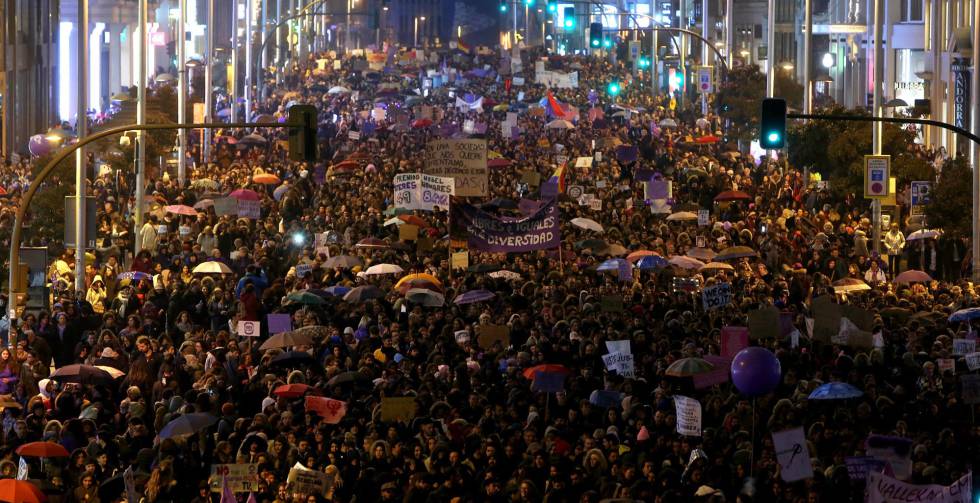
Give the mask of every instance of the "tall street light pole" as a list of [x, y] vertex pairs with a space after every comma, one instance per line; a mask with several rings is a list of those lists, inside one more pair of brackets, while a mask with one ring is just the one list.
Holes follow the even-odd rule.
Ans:
[[804, 0], [804, 32], [803, 83], [804, 87], [803, 102], [804, 113], [808, 114], [812, 113], [813, 105], [813, 94], [811, 77], [812, 57], [812, 32], [813, 28], [812, 17], [812, 0]]
[[[973, 142], [971, 147], [972, 189], [972, 279], [976, 283], [980, 277], [980, 219], [980, 178], [980, 146]], [[972, 62], [973, 70], [971, 74], [971, 101], [973, 108], [970, 113], [971, 132], [976, 135], [980, 128], [980, 111], [976, 106], [980, 101], [980, 0], [973, 0]]]
[[[205, 79], [204, 89], [205, 111], [205, 122], [213, 122], [213, 70], [215, 50], [214, 45], [214, 6], [215, 0], [208, 0], [206, 17], [207, 33], [205, 37], [206, 42], [205, 57]], [[212, 131], [209, 129], [205, 129], [202, 150], [204, 162], [211, 162], [211, 145]]]
[[[139, 49], [139, 62], [137, 68], [137, 125], [146, 125], [146, 94], [147, 72], [148, 38], [147, 28], [148, 0], [139, 0], [139, 10], [138, 14], [140, 30]], [[142, 241], [139, 234], [143, 224], [144, 213], [146, 154], [146, 131], [140, 131], [137, 136], [136, 185], [135, 190], [134, 239], [134, 258], [142, 249]]]
[[766, 67], [767, 71], [766, 78], [766, 96], [770, 97], [774, 97], [775, 75], [776, 69], [775, 56], [775, 0], [768, 0], [767, 19], [767, 56]]
[[248, 121], [251, 115], [253, 97], [252, 94], [253, 63], [252, 52], [253, 18], [253, 5], [252, 0], [245, 0], [246, 11], [245, 14], [245, 23], [246, 27], [245, 32], [245, 83], [244, 87], [245, 107], [245, 115], [244, 120]]
[[237, 84], [238, 80], [238, 40], [239, 18], [238, 14], [239, 0], [232, 0], [233, 18], [233, 25], [231, 45], [231, 63], [232, 69], [231, 76], [231, 80], [228, 85], [228, 92], [231, 103], [231, 122], [237, 122], [238, 118], [238, 108], [237, 106], [238, 88]]
[[[177, 48], [178, 92], [178, 123], [186, 123], [187, 81], [186, 48], [186, 0], [179, 0], [178, 6], [179, 10], [177, 25]], [[187, 131], [182, 129], [178, 131], [178, 183], [182, 188], [186, 180], [186, 163]]]
[[734, 0], [726, 0], [726, 9], [725, 14], [726, 18], [725, 23], [725, 32], [728, 64], [730, 68], [734, 63], [735, 48], [734, 47], [734, 21], [733, 16]]
[[[882, 87], [884, 68], [884, 53], [882, 45], [884, 33], [883, 24], [883, 0], [873, 0], [873, 18], [874, 22], [873, 31], [874, 52], [873, 57], [874, 61], [873, 76], [873, 102], [872, 115], [876, 117], [882, 117]], [[880, 199], [874, 199], [872, 203], [873, 213], [873, 231], [874, 251], [880, 254], [881, 244], [881, 206]], [[880, 155], [882, 150], [882, 123], [876, 121], [873, 125], [873, 154]]]
[[[86, 181], [86, 156], [84, 148], [80, 148], [75, 152], [76, 162], [75, 179], [76, 185], [75, 210], [75, 243], [76, 247], [75, 266], [75, 290], [77, 295], [81, 295], [85, 290], [85, 277], [86, 213], [86, 196], [87, 192]], [[78, 91], [76, 132], [80, 142], [88, 134], [87, 119], [87, 85], [89, 77], [88, 70], [91, 63], [89, 56], [89, 0], [78, 0], [78, 77], [77, 87]], [[10, 264], [11, 268], [17, 267], [17, 264]]]

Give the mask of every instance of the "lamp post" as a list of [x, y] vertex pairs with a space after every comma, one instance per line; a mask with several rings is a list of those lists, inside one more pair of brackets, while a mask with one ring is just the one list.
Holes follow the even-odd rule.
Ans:
[[[873, 57], [874, 61], [873, 76], [873, 102], [872, 115], [876, 117], [882, 117], [882, 85], [884, 69], [884, 52], [882, 46], [882, 39], [884, 35], [883, 22], [883, 0], [873, 0], [873, 17], [874, 25], [873, 29], [874, 49]], [[881, 242], [881, 199], [872, 200], [873, 220], [873, 231], [874, 251], [880, 254]], [[873, 122], [873, 155], [880, 155], [882, 150], [882, 122]]]
[[[75, 176], [76, 180], [75, 215], [75, 243], [76, 247], [75, 266], [75, 290], [77, 295], [81, 295], [85, 289], [85, 277], [84, 270], [85, 264], [86, 226], [86, 198], [87, 192], [86, 181], [86, 156], [84, 148], [80, 148], [75, 152], [76, 162]], [[87, 134], [87, 97], [88, 69], [91, 63], [89, 57], [89, 0], [78, 0], [78, 80], [77, 84], [78, 94], [76, 131], [80, 142]], [[19, 266], [13, 263], [9, 265], [12, 269]]]
[[[973, 141], [970, 158], [972, 169], [972, 271], [973, 282], [977, 282], [980, 277], [980, 220], [980, 168], [980, 145]], [[971, 76], [971, 102], [974, 107], [970, 114], [971, 133], [976, 134], [980, 129], [980, 111], [975, 107], [980, 101], [980, 23], [980, 0], [973, 0], [973, 7], [972, 60], [973, 70]]]
[[[214, 20], [214, 4], [215, 0], [208, 0], [206, 16], [207, 33], [205, 37], [205, 65], [204, 87], [203, 91], [205, 104], [205, 122], [212, 122], [213, 98], [212, 99], [213, 91], [214, 36], [213, 24]], [[203, 162], [210, 162], [211, 158], [211, 145], [212, 132], [208, 129], [204, 129], [204, 140], [202, 146], [202, 158]]]
[[414, 45], [417, 49], [419, 42], [418, 38], [419, 30], [419, 22], [425, 22], [426, 18], [425, 16], [416, 16], [414, 19]]
[[[186, 46], [186, 0], [179, 0], [179, 10], [177, 24], [177, 37], [178, 91], [178, 123], [186, 123], [187, 81], [187, 71], [185, 50]], [[187, 131], [180, 129], [178, 133], [178, 183], [182, 188], [186, 180], [186, 159]]]
[[[146, 125], [146, 96], [148, 37], [147, 28], [148, 0], [139, 0], [138, 16], [140, 28], [139, 51], [139, 63], [137, 67], [137, 125]], [[137, 136], [137, 148], [134, 229], [134, 258], [142, 249], [142, 245], [139, 232], [143, 224], [144, 210], [146, 144], [145, 131], [140, 131]]]

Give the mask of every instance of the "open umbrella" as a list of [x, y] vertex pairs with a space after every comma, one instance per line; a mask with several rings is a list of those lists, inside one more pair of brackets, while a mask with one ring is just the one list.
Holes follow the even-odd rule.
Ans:
[[69, 457], [70, 454], [66, 448], [57, 443], [45, 441], [37, 441], [23, 444], [17, 448], [15, 452], [20, 456], [29, 457], [52, 458], [57, 457]]
[[254, 191], [247, 189], [237, 189], [230, 193], [229, 196], [236, 199], [243, 200], [259, 201], [261, 199], [258, 193]]
[[562, 119], [556, 119], [546, 124], [545, 127], [547, 129], [566, 129], [564, 130], [574, 129], [575, 127], [572, 123], [566, 120]]
[[137, 281], [148, 280], [152, 278], [149, 274], [143, 272], [137, 271], [128, 271], [126, 272], [120, 273], [117, 277], [118, 280], [124, 280]]
[[261, 114], [255, 117], [254, 122], [261, 124], [268, 124], [273, 125], [278, 123], [276, 119], [273, 115], [269, 114]]
[[842, 293], [871, 290], [871, 287], [861, 280], [854, 278], [844, 278], [832, 283], [832, 285], [836, 293]]
[[[104, 365], [95, 365], [95, 367], [104, 371], [110, 374], [113, 379], [117, 379], [126, 375], [126, 373], [119, 369], [110, 366]], [[2, 402], [0, 402], [0, 405], [2, 405]]]
[[388, 243], [378, 238], [373, 237], [369, 237], [361, 240], [356, 243], [355, 248], [381, 249], [389, 247]]
[[285, 384], [279, 386], [273, 390], [273, 394], [279, 397], [290, 399], [298, 398], [304, 395], [308, 392], [312, 394], [319, 394], [317, 389], [309, 385], [302, 383], [293, 383], [291, 384]]
[[206, 261], [201, 263], [193, 269], [193, 274], [233, 274], [233, 272], [227, 265], [222, 262], [214, 260]]
[[596, 270], [600, 272], [610, 272], [608, 271], [616, 272], [620, 270], [626, 263], [627, 267], [629, 262], [624, 259], [620, 258], [616, 258], [612, 259], [606, 260], [598, 265]]
[[397, 289], [405, 283], [416, 280], [420, 280], [427, 281], [440, 287], [442, 287], [442, 282], [434, 276], [430, 274], [426, 273], [414, 273], [402, 277], [394, 286]]
[[276, 356], [271, 360], [270, 365], [282, 367], [291, 368], [302, 366], [308, 366], [314, 369], [319, 369], [322, 371], [323, 366], [312, 356], [308, 353], [299, 351], [287, 351]]
[[407, 290], [405, 295], [406, 299], [413, 303], [428, 307], [442, 307], [445, 303], [445, 296], [438, 292], [431, 290], [418, 288]]
[[297, 292], [293, 292], [287, 295], [287, 300], [297, 303], [307, 305], [322, 305], [327, 303], [322, 297], [307, 291], [299, 291]]
[[252, 180], [256, 183], [266, 185], [277, 185], [282, 182], [280, 180], [276, 175], [269, 173], [261, 173], [253, 176]]
[[373, 285], [364, 285], [354, 288], [344, 295], [343, 300], [354, 303], [361, 303], [370, 300], [384, 298], [384, 293], [379, 288]]
[[707, 270], [705, 271], [716, 270], [722, 270], [733, 271], [734, 267], [728, 264], [721, 262], [709, 262], [703, 266], [701, 270]]
[[191, 182], [191, 188], [198, 190], [217, 190], [221, 186], [215, 181], [210, 179], [202, 178]]
[[471, 290], [457, 296], [453, 301], [456, 305], [461, 305], [487, 301], [496, 297], [495, 293], [484, 289], [480, 289], [476, 290]]
[[924, 239], [932, 239], [937, 238], [940, 234], [937, 230], [920, 229], [916, 231], [909, 234], [906, 238], [907, 241], [912, 241]]
[[705, 264], [699, 260], [691, 257], [674, 255], [668, 260], [669, 264], [683, 269], [694, 270], [698, 270], [704, 266]]
[[701, 260], [709, 261], [714, 259], [718, 254], [712, 250], [708, 248], [700, 248], [696, 247], [688, 250], [686, 256], [694, 258]]
[[642, 258], [636, 262], [636, 267], [642, 270], [658, 270], [666, 267], [671, 264], [663, 257], [656, 255], [642, 257]]
[[466, 272], [479, 273], [489, 273], [501, 270], [500, 264], [496, 263], [488, 263], [482, 262], [480, 263], [471, 265], [466, 268]]
[[631, 262], [635, 262], [639, 260], [644, 257], [651, 256], [658, 256], [660, 255], [656, 252], [648, 250], [638, 250], [632, 252], [628, 254], [626, 258]]
[[719, 202], [733, 201], [740, 200], [751, 200], [752, 198], [747, 193], [740, 191], [724, 191], [715, 196], [714, 201]]
[[193, 208], [189, 206], [183, 205], [170, 205], [165, 207], [165, 211], [169, 213], [190, 216], [196, 216], [198, 212]]
[[166, 73], [163, 73], [154, 78], [154, 80], [157, 83], [165, 84], [177, 80], [173, 75]]
[[714, 261], [721, 261], [732, 260], [742, 258], [757, 257], [758, 255], [756, 251], [746, 246], [733, 246], [723, 250], [714, 257]]
[[322, 339], [326, 337], [330, 334], [330, 329], [324, 326], [316, 325], [311, 325], [298, 328], [288, 332], [296, 335], [297, 336], [307, 337], [315, 340], [318, 339]]
[[599, 250], [605, 249], [608, 245], [605, 241], [596, 238], [592, 238], [576, 242], [574, 245], [575, 249], [590, 249], [594, 251]]
[[252, 133], [240, 139], [238, 142], [239, 145], [254, 146], [258, 146], [265, 145], [267, 142], [266, 138], [256, 133]]
[[668, 221], [695, 221], [699, 218], [696, 213], [685, 211], [680, 211], [671, 214], [665, 219]]
[[371, 381], [369, 377], [362, 373], [357, 371], [346, 371], [338, 374], [330, 379], [327, 383], [328, 386], [335, 386], [347, 384], [365, 383], [370, 383]]
[[214, 201], [211, 199], [203, 199], [198, 201], [194, 204], [193, 208], [197, 210], [203, 211], [210, 207], [214, 207]]
[[83, 384], [89, 384], [110, 383], [113, 379], [109, 373], [92, 365], [76, 364], [72, 364], [60, 368], [50, 375], [51, 378], [61, 382], [67, 382]]
[[41, 490], [31, 482], [25, 480], [9, 479], [0, 480], [0, 501], [12, 503], [41, 503], [48, 500]]
[[349, 88], [342, 86], [334, 86], [327, 90], [327, 94], [331, 95], [342, 94], [350, 93], [351, 92]]
[[170, 421], [160, 430], [159, 439], [165, 439], [190, 435], [194, 434], [209, 427], [217, 422], [218, 418], [212, 414], [204, 413], [191, 413], [184, 414]]
[[330, 258], [325, 261], [323, 265], [326, 268], [332, 269], [339, 268], [351, 268], [363, 265], [363, 261], [358, 257], [347, 255], [339, 255]]
[[682, 358], [672, 363], [665, 371], [665, 375], [675, 377], [688, 377], [708, 372], [714, 370], [715, 366], [709, 362], [701, 358], [693, 357]]
[[972, 308], [962, 309], [955, 312], [949, 316], [948, 321], [953, 322], [960, 322], [969, 321], [980, 318], [980, 307], [974, 307]]
[[276, 334], [270, 337], [258, 347], [260, 351], [265, 351], [271, 349], [295, 346], [310, 346], [314, 343], [312, 337], [303, 333], [294, 331], [289, 331]]
[[432, 126], [433, 122], [431, 119], [427, 119], [423, 118], [424, 119], [417, 119], [411, 123], [411, 127], [415, 129], [423, 129]]
[[897, 275], [893, 281], [898, 284], [904, 283], [925, 282], [929, 282], [933, 279], [930, 275], [923, 271], [917, 270], [907, 270]]
[[677, 127], [677, 122], [672, 119], [668, 118], [664, 118], [666, 119], [661, 120], [659, 124], [661, 127], [668, 128], [668, 127], [675, 128]]
[[595, 255], [610, 256], [623, 256], [627, 254], [628, 250], [623, 246], [619, 244], [610, 244], [605, 247], [599, 250], [594, 250]]
[[849, 384], [840, 382], [832, 382], [821, 385], [808, 395], [808, 400], [836, 400], [854, 398], [860, 397], [864, 394], [861, 390]]
[[571, 370], [563, 365], [557, 364], [540, 364], [526, 369], [521, 373], [526, 379], [533, 380], [536, 374], [541, 372], [552, 373], [571, 374]]
[[364, 275], [379, 275], [396, 274], [400, 274], [404, 272], [402, 268], [395, 264], [378, 264], [370, 267], [365, 271]]
[[570, 222], [572, 225], [583, 229], [601, 233], [605, 231], [601, 224], [591, 219], [579, 217], [577, 218], [573, 218]]
[[514, 280], [520, 280], [521, 278], [520, 274], [512, 271], [506, 270], [500, 270], [488, 274], [489, 277], [497, 279]]

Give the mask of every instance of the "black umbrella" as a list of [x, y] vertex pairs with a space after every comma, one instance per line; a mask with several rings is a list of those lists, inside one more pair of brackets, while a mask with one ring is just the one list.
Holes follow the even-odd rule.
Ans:
[[78, 364], [72, 364], [60, 368], [50, 375], [51, 378], [61, 382], [67, 382], [83, 384], [103, 384], [112, 382], [112, 376], [106, 371], [90, 365]]
[[277, 366], [290, 367], [303, 366], [320, 367], [319, 362], [312, 356], [306, 352], [296, 351], [288, 351], [275, 356], [270, 363], [270, 365]]
[[348, 371], [339, 374], [330, 379], [327, 383], [328, 386], [342, 385], [349, 383], [365, 383], [370, 382], [370, 379], [362, 373], [355, 371]]
[[469, 266], [467, 269], [468, 272], [481, 273], [489, 273], [499, 271], [503, 268], [498, 264], [481, 263]]
[[490, 201], [490, 202], [483, 205], [484, 208], [493, 208], [514, 210], [518, 209], [518, 203], [510, 199], [498, 197]]

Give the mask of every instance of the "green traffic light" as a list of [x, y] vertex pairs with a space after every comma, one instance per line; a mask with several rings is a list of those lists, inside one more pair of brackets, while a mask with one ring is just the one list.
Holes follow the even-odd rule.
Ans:
[[776, 143], [778, 142], [780, 138], [780, 134], [777, 132], [773, 131], [768, 134], [767, 138], [770, 143]]
[[506, 12], [507, 10], [507, 6], [505, 3], [501, 3], [499, 6], [500, 13], [501, 12]]
[[557, 12], [557, 3], [550, 2], [549, 4], [548, 2], [547, 8], [548, 12], [553, 14]]
[[525, 0], [525, 4], [528, 6], [533, 6], [535, 2], [535, 0]]
[[575, 23], [573, 19], [565, 19], [564, 23], [564, 27], [568, 30], [572, 29], [573, 28]]
[[591, 45], [594, 47], [598, 47], [600, 44], [598, 40], [594, 39], [591, 41], [592, 43]]
[[620, 92], [620, 87], [619, 83], [615, 82], [611, 82], [608, 86], [607, 89], [608, 93], [612, 96], [617, 96]]
[[609, 48], [612, 46], [612, 42], [608, 39], [604, 39], [603, 41], [603, 45], [605, 48]]

